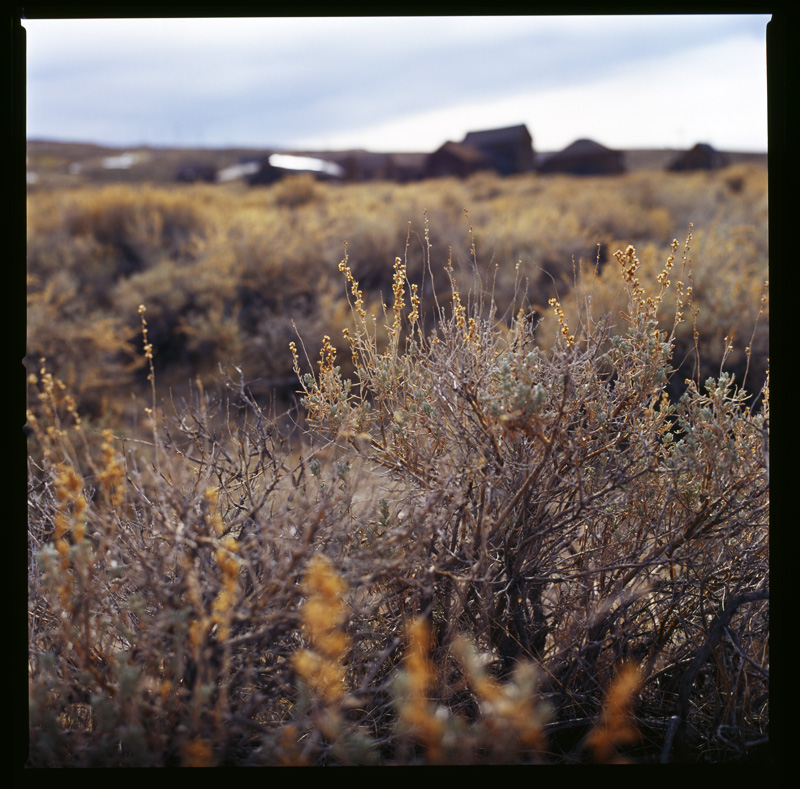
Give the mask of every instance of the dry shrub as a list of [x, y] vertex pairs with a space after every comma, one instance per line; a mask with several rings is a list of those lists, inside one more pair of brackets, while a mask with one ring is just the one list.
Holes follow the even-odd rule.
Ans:
[[[659, 300], [657, 315], [664, 324], [680, 313], [681, 321], [675, 326], [672, 355], [676, 372], [669, 385], [670, 396], [676, 400], [684, 391], [687, 377], [700, 382], [725, 372], [733, 377], [737, 385], [748, 390], [752, 397], [759, 394], [767, 378], [769, 351], [769, 314], [766, 251], [758, 249], [753, 226], [735, 228], [733, 238], [724, 237], [716, 226], [695, 235], [692, 226], [682, 247], [673, 239], [671, 257], [674, 267], [669, 274], [674, 293]], [[561, 303], [568, 321], [579, 321], [584, 313], [588, 320], [601, 321], [604, 316], [611, 316], [610, 332], [617, 336], [625, 333], [629, 319], [625, 311], [626, 293], [613, 264], [599, 267], [597, 261], [587, 260], [575, 268], [576, 287], [570, 289]], [[641, 278], [654, 282], [661, 268], [661, 249], [653, 244], [647, 244], [636, 252]], [[544, 324], [537, 329], [537, 343], [544, 348], [551, 348], [559, 329], [555, 324]], [[720, 250], [726, 254], [726, 266], [718, 266]], [[545, 309], [537, 304], [540, 314]]]
[[[390, 475], [404, 522], [415, 524], [427, 554], [413, 574], [421, 585], [419, 610], [431, 619], [436, 652], [442, 661], [464, 629], [493, 657], [494, 670], [505, 677], [519, 660], [537, 660], [547, 674], [548, 696], [563, 717], [558, 728], [579, 727], [602, 682], [620, 661], [633, 660], [645, 668], [643, 703], [654, 710], [670, 706], [682, 666], [697, 652], [698, 639], [708, 638], [707, 618], [720, 615], [725, 600], [745, 593], [752, 604], [725, 650], [737, 655], [745, 633], [755, 636], [745, 653], [760, 656], [766, 631], [768, 486], [765, 445], [769, 410], [766, 390], [760, 414], [746, 407], [747, 396], [725, 373], [698, 386], [692, 380], [678, 403], [667, 396], [674, 339], [683, 317], [678, 311], [666, 327], [659, 320], [659, 307], [669, 289], [675, 248], [647, 293], [640, 280], [637, 252], [631, 246], [615, 255], [627, 297], [627, 332], [612, 334], [610, 315], [598, 321], [585, 313], [572, 325], [557, 299], [551, 299], [556, 337], [548, 353], [535, 345], [531, 315], [522, 307], [507, 329], [495, 319], [490, 293], [467, 308], [453, 283], [452, 311], [428, 337], [421, 332], [413, 285], [400, 258], [395, 263], [393, 304], [383, 318], [389, 339], [384, 351], [376, 345], [374, 324], [345, 259], [342, 264], [356, 319], [356, 331], [346, 330], [355, 377], [343, 379], [331, 341], [325, 337], [316, 373], [302, 376], [309, 423], [341, 447], [348, 447]], [[766, 725], [762, 707], [737, 708], [740, 748], [746, 751], [748, 730], [758, 742]], [[767, 669], [753, 658], [753, 680]], [[724, 671], [717, 681], [729, 684], [734, 679]], [[719, 704], [707, 695], [698, 706]], [[713, 729], [698, 735], [715, 741]]]
[[317, 180], [314, 175], [306, 173], [284, 177], [273, 187], [273, 195], [276, 205], [291, 209], [308, 204], [314, 200], [317, 194]]

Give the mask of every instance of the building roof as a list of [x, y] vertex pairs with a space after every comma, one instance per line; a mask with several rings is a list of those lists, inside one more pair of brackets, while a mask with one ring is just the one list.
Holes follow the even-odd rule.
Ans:
[[470, 144], [448, 141], [441, 146], [435, 153], [445, 152], [465, 162], [487, 162], [487, 158], [484, 152], [475, 146]]
[[414, 152], [412, 153], [395, 153], [391, 154], [394, 164], [406, 167], [419, 167], [423, 166], [428, 155], [427, 153]]
[[464, 139], [463, 143], [475, 145], [481, 145], [512, 141], [524, 135], [530, 138], [530, 134], [525, 124], [520, 124], [512, 126], [494, 129], [468, 132]]
[[593, 156], [600, 154], [616, 153], [603, 145], [591, 139], [583, 138], [573, 142], [561, 151], [552, 155], [556, 157]]
[[269, 165], [282, 170], [304, 172], [317, 172], [336, 177], [342, 177], [344, 174], [344, 169], [336, 163], [315, 157], [294, 155], [295, 154], [276, 154], [269, 155], [268, 160]]
[[696, 144], [690, 149], [681, 153], [667, 166], [668, 170], [715, 169], [730, 163], [728, 155], [719, 151], [710, 144], [701, 142]]
[[575, 141], [561, 151], [539, 159], [539, 171], [544, 172], [564, 172], [578, 175], [609, 174], [624, 172], [624, 152], [610, 149], [603, 145], [592, 140], [583, 138]]

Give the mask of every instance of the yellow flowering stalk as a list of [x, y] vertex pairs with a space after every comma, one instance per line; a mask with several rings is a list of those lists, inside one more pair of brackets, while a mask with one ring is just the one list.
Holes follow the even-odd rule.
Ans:
[[296, 672], [311, 688], [329, 704], [338, 702], [345, 693], [345, 671], [343, 662], [349, 648], [349, 640], [343, 628], [347, 618], [347, 612], [343, 599], [347, 586], [344, 580], [336, 571], [329, 559], [318, 555], [310, 560], [304, 583], [309, 597], [302, 608], [303, 626], [311, 646], [296, 653], [293, 663]]
[[568, 350], [574, 347], [575, 339], [574, 335], [571, 334], [568, 327], [564, 310], [559, 301], [555, 298], [550, 298], [548, 303], [553, 309], [559, 324], [561, 334], [566, 342]]
[[606, 694], [601, 717], [586, 739], [586, 747], [594, 760], [601, 763], [624, 762], [625, 760], [617, 756], [616, 750], [619, 746], [634, 743], [639, 740], [640, 735], [635, 725], [632, 708], [641, 683], [639, 671], [634, 665], [626, 663], [622, 665]]
[[517, 748], [538, 754], [546, 749], [545, 723], [550, 713], [549, 708], [538, 700], [536, 695], [539, 678], [538, 668], [533, 663], [520, 663], [515, 669], [512, 679], [504, 685], [487, 676], [472, 643], [467, 638], [459, 638], [455, 645], [456, 653], [481, 705], [483, 721], [494, 749], [501, 754], [512, 755]]
[[58, 508], [54, 518], [54, 527], [53, 542], [60, 559], [61, 582], [58, 588], [58, 593], [62, 603], [68, 610], [72, 610], [72, 595], [74, 580], [70, 567], [70, 549], [69, 536], [75, 545], [81, 544], [85, 538], [87, 502], [82, 492], [82, 479], [70, 464], [61, 464], [55, 479], [55, 486]]
[[125, 489], [124, 485], [125, 475], [124, 466], [114, 452], [113, 443], [113, 435], [111, 429], [104, 429], [103, 434], [103, 441], [101, 445], [102, 459], [102, 467], [97, 476], [100, 487], [104, 492], [109, 502], [114, 508], [121, 505], [125, 496]]
[[430, 632], [425, 620], [418, 618], [411, 623], [408, 630], [409, 644], [405, 665], [404, 679], [406, 684], [406, 694], [400, 709], [400, 717], [403, 724], [412, 736], [420, 741], [425, 749], [425, 754], [428, 761], [435, 763], [443, 761], [442, 743], [445, 732], [444, 721], [437, 717], [428, 697], [430, 687], [433, 681], [433, 672], [429, 658], [430, 644]]
[[232, 619], [234, 606], [237, 600], [238, 586], [238, 576], [240, 565], [240, 561], [237, 555], [238, 543], [235, 537], [229, 533], [222, 541], [216, 551], [215, 558], [222, 575], [222, 586], [212, 606], [211, 621], [218, 626], [217, 640], [221, 643], [226, 642], [230, 634], [230, 624]]

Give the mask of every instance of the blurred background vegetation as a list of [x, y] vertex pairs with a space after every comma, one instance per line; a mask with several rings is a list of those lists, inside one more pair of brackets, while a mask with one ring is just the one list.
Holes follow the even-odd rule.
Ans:
[[[165, 396], [199, 378], [210, 387], [222, 368], [238, 367], [256, 395], [289, 403], [297, 388], [288, 346], [298, 335], [314, 344], [326, 333], [344, 350], [341, 329], [351, 321], [338, 264], [345, 257], [368, 299], [368, 310], [382, 316], [381, 302], [390, 301], [394, 257], [406, 259], [409, 279], [421, 283], [422, 312], [428, 315], [448, 301], [450, 284], [444, 270], [451, 264], [463, 293], [480, 277], [493, 293], [501, 317], [521, 288], [531, 309], [544, 317], [548, 299], [556, 295], [572, 321], [579, 307], [570, 299], [577, 276], [593, 277], [594, 310], [615, 310], [620, 278], [604, 272], [615, 251], [634, 244], [646, 276], [660, 271], [675, 239], [683, 246], [691, 224], [692, 243], [684, 254], [690, 266], [696, 319], [685, 320], [676, 342], [676, 382], [720, 374], [719, 361], [730, 343], [724, 368], [756, 393], [764, 380], [768, 351], [768, 310], [756, 321], [769, 268], [766, 158], [738, 161], [720, 170], [679, 173], [665, 172], [656, 152], [628, 157], [629, 173], [604, 177], [528, 174], [504, 177], [482, 172], [465, 179], [443, 178], [411, 183], [327, 183], [301, 173], [266, 187], [247, 187], [243, 182], [178, 184], [173, 178], [180, 159], [119, 171], [84, 165], [71, 176], [65, 174], [67, 160], [93, 161], [109, 151], [40, 146], [31, 149], [29, 167], [41, 174], [28, 193], [28, 297], [26, 366], [33, 371], [46, 356], [49, 368], [77, 393], [79, 409], [105, 423], [120, 421], [136, 389], [146, 384], [138, 305], [145, 305], [159, 384]], [[558, 329], [545, 320], [537, 328], [537, 342], [548, 347]]]

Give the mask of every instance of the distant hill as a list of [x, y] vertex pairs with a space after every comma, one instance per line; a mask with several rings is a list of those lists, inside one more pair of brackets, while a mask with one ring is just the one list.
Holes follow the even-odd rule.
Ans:
[[[27, 144], [27, 156], [28, 184], [33, 185], [64, 186], [83, 184], [126, 183], [150, 182], [159, 184], [174, 183], [180, 170], [189, 167], [218, 171], [245, 161], [262, 158], [274, 152], [297, 154], [338, 161], [348, 154], [364, 154], [366, 151], [291, 151], [272, 148], [180, 148], [141, 146], [127, 148], [104, 146], [94, 144], [38, 140], [29, 140]], [[663, 170], [680, 151], [673, 149], [638, 149], [624, 151], [628, 171]], [[767, 154], [727, 152], [731, 163], [750, 162], [767, 165]], [[537, 152], [537, 157], [545, 157], [547, 152]], [[394, 157], [407, 155], [393, 152]]]

